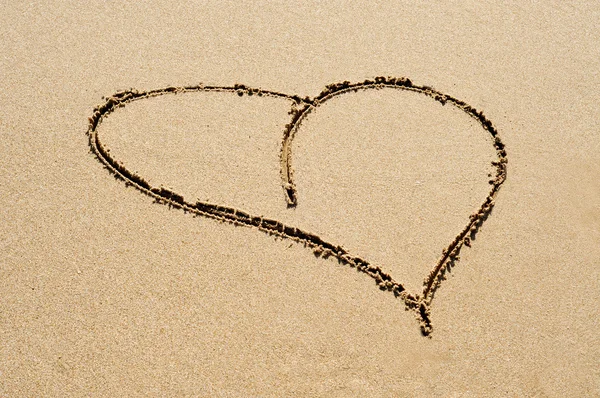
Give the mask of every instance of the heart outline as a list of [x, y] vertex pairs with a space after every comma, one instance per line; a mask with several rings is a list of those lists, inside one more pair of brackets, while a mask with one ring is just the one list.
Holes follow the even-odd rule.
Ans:
[[[125, 181], [126, 186], [132, 186], [156, 201], [192, 213], [234, 224], [254, 227], [266, 233], [297, 241], [311, 248], [317, 256], [336, 257], [340, 263], [351, 266], [375, 279], [380, 289], [391, 291], [404, 302], [406, 309], [414, 312], [424, 336], [429, 336], [433, 330], [430, 319], [430, 306], [435, 293], [444, 278], [445, 272], [455, 265], [463, 246], [470, 246], [478, 231], [493, 209], [498, 191], [506, 179], [507, 167], [507, 156], [505, 147], [492, 123], [479, 111], [462, 101], [427, 86], [414, 85], [408, 78], [378, 77], [358, 83], [346, 81], [328, 85], [320, 94], [313, 98], [254, 88], [239, 84], [232, 86], [207, 86], [203, 84], [179, 87], [172, 86], [148, 91], [129, 90], [118, 92], [105, 99], [104, 103], [95, 108], [90, 118], [87, 132], [90, 151], [116, 179]], [[496, 176], [488, 182], [493, 186], [478, 211], [469, 215], [469, 222], [448, 246], [442, 251], [442, 255], [424, 281], [422, 294], [413, 294], [379, 267], [359, 257], [349, 254], [343, 247], [326, 242], [318, 236], [264, 217], [253, 216], [238, 209], [198, 201], [194, 203], [188, 202], [180, 195], [167, 189], [153, 187], [141, 177], [130, 171], [121, 163], [113, 159], [100, 140], [97, 129], [103, 119], [118, 108], [134, 101], [169, 94], [192, 92], [223, 92], [236, 93], [240, 96], [247, 95], [267, 96], [291, 100], [291, 122], [285, 126], [280, 156], [282, 185], [288, 207], [296, 207], [298, 199], [293, 176], [291, 143], [305, 117], [328, 100], [345, 93], [384, 88], [390, 88], [420, 93], [432, 98], [443, 105], [450, 104], [466, 113], [478, 122], [492, 137], [498, 160], [491, 163], [496, 167]]]

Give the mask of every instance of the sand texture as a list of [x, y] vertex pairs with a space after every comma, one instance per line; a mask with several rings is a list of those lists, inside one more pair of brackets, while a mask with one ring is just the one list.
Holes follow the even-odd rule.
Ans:
[[484, 5], [474, 1], [446, 6], [382, 3], [204, 2], [187, 6], [158, 1], [143, 3], [40, 3], [0, 5], [0, 207], [0, 397], [74, 396], [325, 397], [600, 396], [600, 112], [596, 104], [600, 87], [600, 7], [592, 2], [568, 6], [561, 3]]

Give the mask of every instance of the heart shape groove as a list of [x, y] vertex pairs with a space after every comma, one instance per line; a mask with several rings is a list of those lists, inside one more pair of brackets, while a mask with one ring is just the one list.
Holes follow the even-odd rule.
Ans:
[[[216, 86], [200, 85], [180, 87], [169, 87], [147, 91], [130, 90], [119, 92], [107, 98], [104, 103], [94, 108], [93, 114], [89, 119], [88, 135], [91, 152], [115, 178], [151, 197], [156, 201], [192, 213], [234, 224], [256, 228], [266, 233], [302, 243], [322, 258], [335, 257], [341, 263], [357, 269], [373, 278], [381, 290], [390, 291], [404, 302], [406, 309], [413, 311], [420, 324], [422, 334], [428, 336], [432, 331], [429, 308], [435, 293], [444, 278], [444, 274], [459, 260], [459, 254], [463, 246], [469, 247], [477, 232], [492, 210], [499, 189], [506, 179], [507, 159], [505, 148], [494, 126], [482, 113], [462, 101], [427, 86], [414, 85], [408, 78], [378, 77], [358, 83], [345, 82], [328, 85], [320, 94], [313, 98], [254, 88], [239, 84], [232, 86]], [[288, 207], [295, 207], [298, 201], [297, 191], [293, 176], [291, 144], [303, 120], [314, 110], [332, 98], [346, 93], [383, 88], [411, 91], [425, 95], [444, 105], [449, 104], [459, 109], [477, 121], [492, 138], [497, 158], [492, 164], [496, 169], [496, 175], [489, 181], [491, 188], [482, 205], [470, 215], [465, 227], [443, 251], [441, 256], [424, 281], [422, 293], [412, 293], [379, 267], [351, 254], [341, 246], [327, 242], [316, 235], [271, 219], [251, 215], [238, 209], [199, 201], [195, 203], [187, 202], [182, 195], [162, 187], [152, 187], [146, 180], [132, 172], [120, 162], [112, 158], [100, 139], [97, 130], [103, 119], [118, 108], [134, 101], [163, 95], [190, 92], [214, 92], [235, 93], [239, 95], [274, 97], [291, 101], [291, 122], [284, 127], [280, 158], [282, 186]]]

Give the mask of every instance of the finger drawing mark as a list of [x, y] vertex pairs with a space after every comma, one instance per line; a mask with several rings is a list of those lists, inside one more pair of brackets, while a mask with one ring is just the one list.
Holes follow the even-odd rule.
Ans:
[[[169, 87], [147, 91], [130, 90], [119, 92], [107, 98], [104, 103], [94, 108], [87, 131], [91, 151], [113, 176], [152, 198], [157, 202], [192, 213], [232, 224], [252, 227], [269, 234], [299, 242], [310, 248], [320, 258], [334, 257], [341, 263], [352, 267], [374, 279], [381, 290], [389, 291], [402, 300], [407, 310], [413, 311], [420, 324], [422, 334], [428, 336], [432, 331], [429, 309], [434, 296], [444, 278], [446, 271], [452, 268], [459, 259], [460, 252], [463, 246], [470, 247], [479, 229], [491, 212], [501, 185], [506, 181], [507, 157], [505, 147], [492, 123], [479, 111], [462, 101], [429, 87], [416, 85], [406, 78], [378, 77], [358, 83], [345, 82], [328, 85], [319, 95], [313, 98], [248, 87], [240, 84], [232, 86], [214, 86], [200, 85], [180, 87]], [[470, 215], [465, 227], [443, 251], [440, 258], [423, 282], [423, 290], [419, 293], [408, 292], [403, 285], [379, 267], [349, 253], [341, 246], [327, 242], [316, 235], [271, 219], [251, 215], [239, 209], [203, 202], [189, 202], [181, 195], [168, 189], [153, 187], [143, 178], [132, 172], [124, 165], [112, 157], [101, 141], [97, 131], [102, 120], [117, 109], [133, 101], [170, 94], [190, 92], [213, 92], [234, 93], [240, 96], [265, 96], [285, 99], [291, 102], [291, 121], [285, 126], [280, 156], [282, 185], [288, 208], [298, 204], [298, 191], [294, 182], [291, 144], [303, 121], [310, 113], [332, 98], [351, 92], [383, 88], [416, 92], [432, 98], [444, 105], [448, 104], [461, 110], [477, 121], [492, 138], [497, 158], [492, 164], [496, 169], [496, 174], [489, 181], [491, 188], [482, 205]]]

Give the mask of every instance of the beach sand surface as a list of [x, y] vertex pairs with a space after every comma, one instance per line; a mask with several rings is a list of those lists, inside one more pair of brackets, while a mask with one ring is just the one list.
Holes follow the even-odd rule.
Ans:
[[[0, 397], [158, 396], [491, 397], [600, 397], [600, 112], [596, 103], [600, 86], [600, 7], [593, 2], [489, 5], [469, 0], [448, 6], [390, 2], [368, 4], [341, 2], [203, 2], [175, 5], [163, 2], [48, 2], [0, 4]], [[493, 211], [437, 291], [431, 305], [432, 334], [424, 338], [414, 313], [390, 292], [381, 291], [372, 278], [332, 258], [324, 259], [300, 242], [203, 217], [158, 203], [113, 177], [91, 153], [86, 132], [94, 107], [116, 92], [202, 84], [224, 86], [243, 85], [314, 99], [329, 84], [343, 81], [360, 82], [377, 76], [405, 77], [466, 102], [492, 121], [507, 149], [508, 177], [498, 193]], [[171, 94], [132, 102], [105, 117], [96, 130], [112, 156], [156, 187], [165, 187], [193, 202], [197, 200], [238, 209], [308, 231], [380, 267], [416, 294], [446, 247], [487, 197], [495, 152], [490, 135], [468, 114], [413, 91], [382, 89], [343, 94], [319, 106], [302, 121], [292, 143], [292, 167], [299, 203], [288, 209], [282, 187], [280, 153], [291, 100], [205, 91]]]

